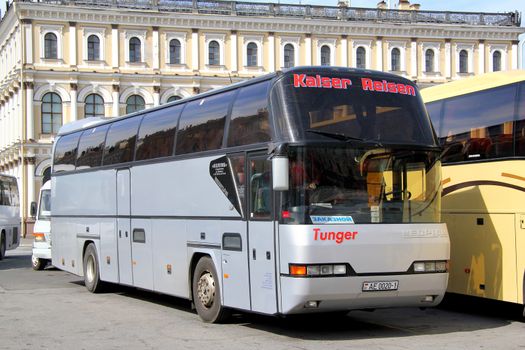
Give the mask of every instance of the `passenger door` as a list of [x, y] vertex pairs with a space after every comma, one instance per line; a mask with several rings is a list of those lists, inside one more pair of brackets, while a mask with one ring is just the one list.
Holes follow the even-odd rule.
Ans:
[[117, 170], [116, 180], [117, 184], [117, 235], [118, 257], [119, 283], [133, 286], [132, 258], [131, 249], [131, 216], [130, 204], [131, 200], [130, 195], [130, 169]]
[[261, 155], [252, 155], [248, 157], [249, 178], [247, 197], [248, 195], [248, 247], [250, 267], [250, 291], [253, 311], [272, 314], [277, 312], [277, 296], [276, 289], [277, 278], [276, 274], [275, 243], [273, 197], [271, 171], [271, 162], [266, 154]]

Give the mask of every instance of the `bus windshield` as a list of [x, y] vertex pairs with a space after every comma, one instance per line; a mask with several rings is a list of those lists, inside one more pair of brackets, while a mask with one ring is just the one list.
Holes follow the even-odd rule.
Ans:
[[289, 151], [290, 167], [290, 190], [283, 192], [281, 206], [281, 221], [288, 224], [355, 223], [405, 223], [420, 222], [435, 223], [440, 222], [440, 164], [437, 151], [419, 150], [410, 150], [406, 148], [379, 148], [339, 146], [328, 147], [324, 145], [291, 147]]
[[437, 144], [430, 122], [416, 88], [407, 81], [389, 75], [388, 80], [367, 78], [351, 74], [331, 73], [330, 77], [318, 75], [299, 74], [287, 75], [276, 84], [272, 91], [272, 103], [281, 114], [275, 119], [276, 128], [284, 141], [301, 141], [305, 140], [326, 141], [330, 140], [359, 141], [370, 143], [436, 146]]

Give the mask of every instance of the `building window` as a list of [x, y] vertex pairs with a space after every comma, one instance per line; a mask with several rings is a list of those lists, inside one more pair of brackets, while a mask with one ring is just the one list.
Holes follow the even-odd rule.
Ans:
[[393, 48], [391, 51], [391, 70], [394, 71], [398, 72], [401, 71], [401, 62], [400, 64], [401, 58], [401, 53], [399, 49], [397, 48]]
[[501, 52], [499, 51], [495, 51], [493, 54], [493, 70], [494, 72], [499, 71], [501, 71]]
[[62, 99], [57, 93], [49, 92], [44, 95], [42, 99], [41, 112], [41, 129], [43, 134], [51, 134], [57, 133], [62, 124]]
[[85, 102], [85, 106], [84, 110], [85, 114], [85, 118], [92, 117], [103, 117], [105, 116], [104, 109], [104, 101], [102, 97], [100, 95], [96, 94], [91, 94], [86, 97]]
[[258, 64], [257, 60], [258, 54], [258, 49], [257, 44], [256, 44], [252, 42], [247, 45], [247, 66], [257, 66]]
[[126, 114], [133, 113], [145, 109], [145, 102], [143, 98], [139, 95], [132, 95], [127, 99], [126, 104]]
[[177, 39], [172, 39], [169, 44], [169, 48], [170, 52], [169, 61], [170, 64], [181, 64], [181, 44], [179, 40]]
[[358, 47], [356, 51], [356, 68], [360, 68], [362, 69], [366, 68], [366, 51], [364, 47]]
[[53, 33], [47, 33], [44, 38], [44, 58], [47, 59], [57, 59], [58, 55], [57, 52], [58, 52], [57, 43], [57, 36]]
[[293, 45], [291, 44], [286, 44], [284, 47], [284, 68], [290, 68], [295, 66], [295, 49]]
[[167, 103], [173, 102], [181, 99], [181, 97], [176, 95], [172, 95], [174, 96], [170, 96], [167, 100]]
[[220, 46], [218, 42], [214, 40], [210, 42], [208, 46], [209, 65], [220, 65]]
[[331, 51], [329, 46], [325, 45], [324, 44], [321, 48], [321, 66], [330, 66], [331, 64]]
[[459, 73], [468, 73], [468, 52], [465, 50], [461, 50], [459, 54]]
[[141, 43], [140, 39], [136, 37], [132, 37], [129, 41], [129, 62], [141, 62], [142, 58], [141, 57]]
[[95, 35], [90, 35], [88, 38], [88, 59], [89, 61], [93, 61], [100, 60], [100, 39]]
[[435, 55], [433, 50], [431, 49], [427, 49], [425, 53], [425, 71], [430, 73], [433, 72], [434, 72], [434, 59]]

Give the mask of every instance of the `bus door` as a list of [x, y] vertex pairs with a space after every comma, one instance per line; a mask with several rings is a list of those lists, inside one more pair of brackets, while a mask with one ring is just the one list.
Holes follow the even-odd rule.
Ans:
[[130, 207], [131, 203], [130, 190], [131, 192], [130, 170], [128, 169], [117, 170], [116, 182], [117, 180], [117, 239], [118, 255], [119, 283], [133, 286], [132, 258], [131, 249], [131, 211]]
[[250, 292], [253, 311], [267, 313], [277, 313], [275, 238], [273, 215], [273, 197], [271, 171], [271, 162], [266, 155], [248, 155], [248, 189], [247, 193], [248, 199], [247, 213], [248, 225], [248, 247], [250, 274]]

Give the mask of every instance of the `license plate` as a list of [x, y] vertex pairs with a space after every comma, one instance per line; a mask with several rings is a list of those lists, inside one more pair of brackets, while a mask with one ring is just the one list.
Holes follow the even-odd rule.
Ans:
[[376, 281], [372, 282], [363, 282], [362, 291], [389, 291], [398, 290], [399, 281]]

